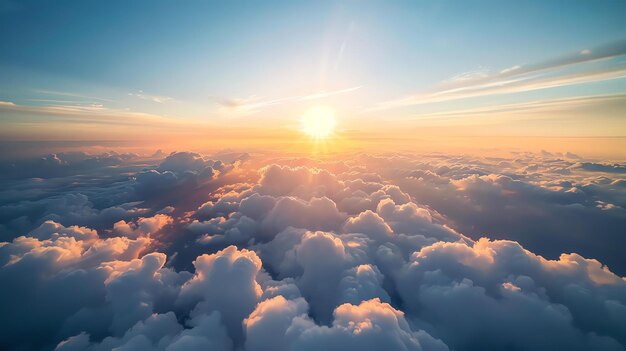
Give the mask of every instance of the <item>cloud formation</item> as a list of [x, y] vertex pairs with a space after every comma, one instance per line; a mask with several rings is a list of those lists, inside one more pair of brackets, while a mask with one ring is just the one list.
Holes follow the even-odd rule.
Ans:
[[554, 350], [621, 350], [625, 349], [626, 292], [625, 267], [619, 264], [620, 230], [626, 222], [626, 188], [620, 176], [623, 164], [605, 164], [572, 155], [545, 151], [540, 154], [516, 154], [507, 159], [444, 155], [359, 155], [334, 164], [305, 159], [259, 159], [235, 156], [227, 163], [189, 151], [155, 156], [60, 154], [3, 166], [13, 170], [5, 176], [19, 191], [0, 191], [1, 209], [0, 280], [8, 284], [0, 292], [0, 348], [64, 350], [346, 350], [466, 350], [485, 349]]
[[446, 81], [439, 87], [429, 92], [412, 95], [380, 103], [373, 110], [393, 108], [488, 96], [526, 92], [619, 79], [626, 77], [626, 72], [620, 64], [610, 64], [599, 69], [590, 68], [589, 65], [602, 60], [606, 61], [626, 56], [626, 41], [620, 40], [591, 50], [586, 49], [582, 51], [550, 60], [533, 64], [517, 65], [495, 72], [491, 72], [483, 68], [458, 75]]
[[335, 95], [349, 93], [357, 90], [361, 88], [361, 85], [347, 88], [335, 90], [328, 90], [316, 92], [304, 95], [297, 95], [270, 99], [253, 96], [246, 98], [235, 98], [211, 97], [211, 100], [215, 102], [221, 109], [223, 111], [238, 114], [249, 114], [256, 113], [265, 108], [292, 102], [315, 100], [324, 98]]

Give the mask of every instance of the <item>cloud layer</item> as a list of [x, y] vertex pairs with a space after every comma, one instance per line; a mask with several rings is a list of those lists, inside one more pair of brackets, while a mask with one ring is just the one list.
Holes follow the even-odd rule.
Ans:
[[132, 154], [60, 154], [4, 165], [3, 181], [11, 185], [0, 192], [0, 280], [6, 284], [0, 291], [0, 349], [23, 350], [345, 350], [508, 350], [625, 350], [623, 327], [626, 321], [626, 269], [620, 259], [626, 215], [626, 190], [622, 164], [607, 164], [546, 152], [539, 154], [517, 154], [502, 159], [444, 155], [356, 155], [338, 162], [231, 155], [221, 162], [190, 151], [144, 157]]

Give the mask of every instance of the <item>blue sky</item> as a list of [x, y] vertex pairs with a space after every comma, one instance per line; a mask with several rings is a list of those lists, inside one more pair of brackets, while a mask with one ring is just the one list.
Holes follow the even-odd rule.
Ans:
[[[116, 112], [131, 111], [179, 119], [220, 121], [225, 118], [253, 116], [255, 121], [277, 117], [288, 119], [313, 103], [330, 104], [348, 119], [422, 119], [424, 115], [498, 105], [601, 95], [618, 95], [626, 92], [626, 80], [621, 77], [626, 61], [622, 54], [574, 65], [556, 66], [538, 73], [541, 79], [591, 75], [609, 71], [608, 75], [552, 87], [424, 102], [394, 103], [413, 97], [444, 90], [446, 86], [495, 76], [507, 69], [540, 65], [556, 60], [595, 54], [597, 48], [614, 45], [626, 37], [626, 2], [620, 1], [277, 1], [17, 1], [1, 0], [0, 8], [0, 101], [22, 107], [91, 106]], [[3, 123], [16, 122], [15, 107], [6, 112]], [[594, 114], [606, 118], [607, 105], [601, 105]], [[38, 113], [30, 108], [27, 115], [31, 117]]]

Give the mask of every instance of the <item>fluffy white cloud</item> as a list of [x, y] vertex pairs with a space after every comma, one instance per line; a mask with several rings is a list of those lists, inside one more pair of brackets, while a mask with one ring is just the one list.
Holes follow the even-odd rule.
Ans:
[[306, 314], [306, 303], [303, 299], [287, 300], [281, 296], [261, 302], [245, 323], [248, 338], [245, 345], [248, 350], [263, 350], [265, 345], [274, 350], [344, 350], [348, 349], [369, 350], [448, 350], [445, 344], [420, 331], [416, 332], [412, 331], [403, 314], [387, 303], [383, 303], [377, 298], [365, 301], [357, 305], [343, 304], [334, 309], [334, 319], [331, 327], [316, 325]]
[[164, 227], [173, 223], [173, 218], [165, 214], [157, 214], [152, 217], [142, 217], [137, 220], [136, 223], [121, 220], [113, 224], [113, 230], [117, 235], [133, 238], [144, 236], [152, 235], [164, 228]]
[[226, 330], [220, 321], [219, 312], [208, 315], [203, 315], [189, 322], [190, 328], [184, 328], [178, 322], [173, 312], [163, 314], [154, 314], [139, 322], [131, 328], [121, 337], [108, 337], [100, 342], [91, 342], [89, 335], [82, 333], [64, 340], [57, 345], [55, 351], [75, 351], [83, 350], [96, 351], [119, 350], [138, 351], [151, 350], [158, 351], [177, 351], [188, 350], [192, 351], [213, 350], [228, 351], [233, 349], [232, 341], [228, 338]]
[[287, 335], [287, 331], [291, 326], [295, 318], [307, 319], [308, 305], [305, 299], [299, 298], [292, 300], [286, 300], [284, 296], [278, 295], [278, 296], [262, 301], [249, 316], [244, 322], [246, 338], [245, 347], [247, 351], [257, 351], [272, 350], [277, 351], [290, 350], [293, 342]]
[[363, 233], [375, 240], [382, 241], [388, 240], [393, 233], [393, 231], [380, 215], [369, 210], [364, 211], [357, 216], [349, 218], [346, 222], [343, 228], [344, 232], [351, 233]]
[[[118, 154], [97, 156], [60, 154], [39, 161], [33, 170], [51, 178], [18, 180], [27, 170], [13, 173], [16, 189], [0, 191], [0, 254], [0, 281], [8, 283], [0, 292], [0, 349], [118, 350], [330, 350], [351, 348], [367, 350], [579, 349], [623, 350], [626, 343], [622, 330], [626, 320], [626, 281], [601, 263], [621, 249], [617, 228], [625, 223], [626, 189], [618, 165], [599, 168], [550, 151], [537, 155], [519, 153], [512, 158], [455, 157], [442, 155], [361, 155], [339, 162], [323, 162], [304, 158], [238, 161], [239, 155], [224, 156], [234, 163], [223, 163], [198, 154], [179, 151], [161, 159]], [[598, 261], [577, 253], [561, 254], [574, 246], [600, 253]], [[478, 239], [483, 235], [516, 239], [522, 241]], [[549, 260], [533, 252], [528, 245], [548, 252]], [[88, 176], [68, 177], [70, 171], [79, 169]]]
[[[149, 247], [150, 239], [144, 237], [132, 240], [124, 237], [118, 237], [105, 239], [95, 238], [97, 234], [88, 228], [74, 227], [67, 228], [52, 222], [46, 222], [34, 232], [43, 239], [22, 236], [0, 246], [0, 280], [10, 282], [0, 293], [0, 298], [3, 302], [3, 313], [0, 319], [6, 333], [2, 333], [0, 343], [6, 345], [35, 348], [56, 335], [64, 328], [72, 329], [70, 317], [74, 315], [78, 320], [84, 308], [102, 303], [107, 297], [107, 281], [123, 268], [115, 262], [132, 262]], [[22, 326], [28, 325], [38, 331], [39, 338], [29, 339], [30, 330]], [[86, 240], [76, 240], [77, 236]], [[124, 301], [127, 296], [121, 296]]]
[[199, 256], [194, 262], [196, 272], [192, 279], [185, 283], [182, 287], [178, 302], [181, 306], [195, 306], [190, 314], [192, 318], [198, 318], [202, 315], [215, 311], [219, 311], [231, 337], [241, 341], [242, 333], [241, 322], [254, 308], [262, 294], [262, 289], [256, 279], [262, 265], [261, 260], [254, 252], [246, 249], [239, 250], [234, 246], [230, 246], [214, 254]]
[[[620, 349], [620, 342], [624, 343], [623, 334], [614, 328], [626, 317], [626, 282], [603, 267], [597, 261], [585, 259], [576, 254], [562, 255], [559, 260], [551, 261], [528, 252], [515, 242], [482, 239], [471, 246], [461, 243], [438, 243], [416, 252], [407, 263], [399, 280], [399, 293], [405, 302], [409, 314], [425, 325], [433, 321], [437, 321], [436, 327], [429, 331], [447, 341], [450, 347], [461, 349], [471, 347], [500, 349], [514, 343], [518, 349]], [[586, 305], [598, 308], [594, 314], [603, 316], [606, 320], [590, 322]]]

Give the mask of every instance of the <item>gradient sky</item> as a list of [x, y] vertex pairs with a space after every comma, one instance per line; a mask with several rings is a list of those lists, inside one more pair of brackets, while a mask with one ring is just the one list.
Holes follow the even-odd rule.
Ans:
[[626, 137], [626, 1], [314, 1], [225, 1], [21, 1], [1, 0], [0, 5], [0, 112], [3, 138], [14, 140], [78, 140], [83, 139], [124, 140], [143, 137], [147, 129], [151, 135], [185, 135], [203, 130], [222, 130], [227, 135], [259, 136], [271, 129], [295, 129], [299, 115], [312, 105], [328, 105], [336, 111], [341, 130], [383, 138], [424, 133], [495, 136]]

